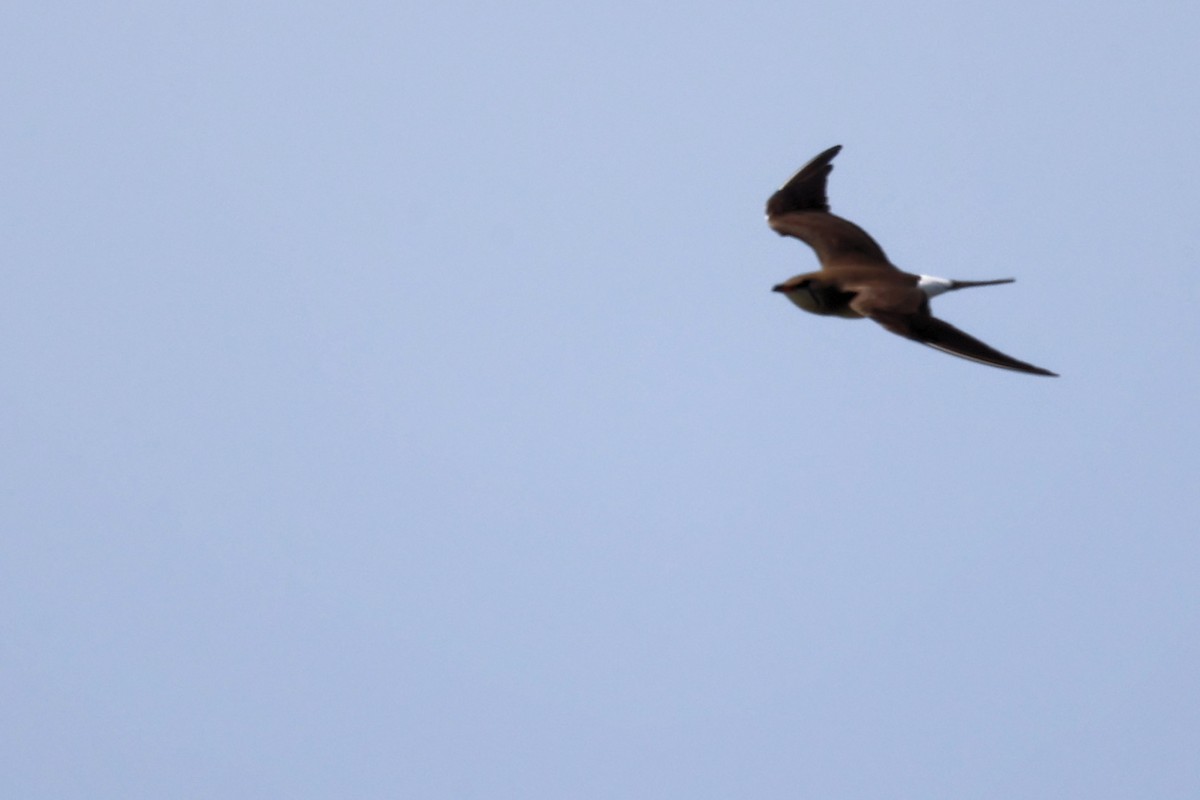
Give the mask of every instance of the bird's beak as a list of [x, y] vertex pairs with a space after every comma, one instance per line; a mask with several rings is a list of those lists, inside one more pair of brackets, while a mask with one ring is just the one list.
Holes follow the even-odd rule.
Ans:
[[777, 292], [787, 292], [787, 287], [782, 284], [772, 287], [772, 291]]

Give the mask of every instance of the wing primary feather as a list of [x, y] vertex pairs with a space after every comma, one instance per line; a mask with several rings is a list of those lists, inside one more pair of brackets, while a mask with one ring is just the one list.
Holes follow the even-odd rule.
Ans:
[[832, 169], [831, 161], [842, 148], [840, 144], [826, 150], [814, 158], [803, 167], [767, 201], [767, 217], [773, 217], [796, 211], [819, 211], [828, 212], [830, 208], [826, 194], [826, 184], [827, 178]]
[[997, 350], [946, 322], [927, 314], [909, 315], [883, 313], [870, 315], [874, 320], [890, 331], [943, 352], [986, 365], [1021, 372], [1058, 378], [1056, 373], [1016, 359]]

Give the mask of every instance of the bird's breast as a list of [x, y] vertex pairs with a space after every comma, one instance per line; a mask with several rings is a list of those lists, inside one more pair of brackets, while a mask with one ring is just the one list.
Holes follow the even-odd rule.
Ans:
[[810, 284], [811, 285], [787, 293], [788, 298], [796, 305], [803, 310], [811, 313], [826, 316], [837, 316], [854, 319], [862, 318], [860, 314], [850, 309], [849, 302], [854, 297], [853, 293], [844, 292], [825, 286]]

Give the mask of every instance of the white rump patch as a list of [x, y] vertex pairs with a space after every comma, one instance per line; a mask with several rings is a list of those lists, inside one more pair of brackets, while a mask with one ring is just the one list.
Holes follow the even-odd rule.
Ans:
[[926, 275], [919, 275], [918, 288], [924, 292], [928, 298], [932, 298], [953, 288], [953, 280]]

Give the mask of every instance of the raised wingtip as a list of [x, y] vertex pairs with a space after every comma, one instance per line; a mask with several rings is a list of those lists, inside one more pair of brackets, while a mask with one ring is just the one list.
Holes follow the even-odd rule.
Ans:
[[831, 161], [843, 147], [836, 145], [823, 151], [808, 162], [796, 173], [768, 200], [766, 211], [768, 218], [794, 211], [829, 211], [825, 182], [832, 169]]
[[801, 168], [801, 172], [810, 167], [827, 164], [840, 153], [843, 146], [839, 144], [831, 147], [823, 151], [809, 161], [805, 166]]

